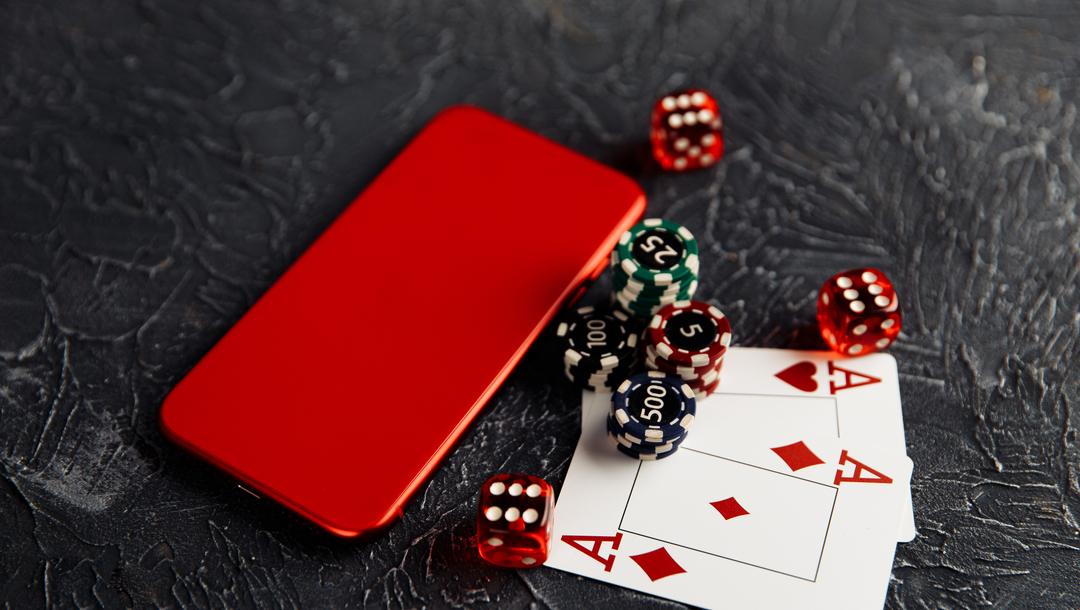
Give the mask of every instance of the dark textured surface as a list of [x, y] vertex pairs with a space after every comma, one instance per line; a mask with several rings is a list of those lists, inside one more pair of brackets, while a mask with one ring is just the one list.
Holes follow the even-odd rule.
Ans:
[[[38, 3], [12, 0], [0, 3], [0, 598], [16, 609], [47, 605], [504, 607], [659, 604], [656, 599], [550, 570], [502, 571], [482, 566], [470, 551], [475, 488], [492, 470], [526, 470], [560, 483], [572, 455], [578, 395], [557, 382], [558, 364], [544, 343], [534, 349], [397, 525], [366, 543], [340, 542], [241, 492], [225, 477], [164, 442], [155, 420], [161, 398], [288, 264], [435, 112], [453, 102], [477, 103], [627, 173], [646, 188], [651, 212], [687, 224], [703, 242], [703, 294], [732, 316], [741, 346], [814, 346], [814, 289], [843, 266], [880, 265], [897, 284], [908, 316], [894, 355], [899, 359], [919, 539], [898, 549], [889, 607], [1080, 607], [1079, 377], [1072, 366], [1080, 350], [1077, 108], [1080, 8], [1066, 3], [763, 3], [544, 2], [390, 3], [304, 1]], [[649, 106], [660, 92], [691, 83], [715, 91], [727, 122], [728, 155], [718, 168], [683, 176], [657, 173], [642, 151]]]

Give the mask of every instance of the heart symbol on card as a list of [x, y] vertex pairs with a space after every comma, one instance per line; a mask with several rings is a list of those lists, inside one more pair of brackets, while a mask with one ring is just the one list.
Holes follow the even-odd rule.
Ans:
[[814, 377], [817, 369], [814, 363], [807, 361], [801, 361], [781, 371], [775, 375], [776, 377], [797, 389], [806, 392], [813, 392], [818, 388], [818, 384]]

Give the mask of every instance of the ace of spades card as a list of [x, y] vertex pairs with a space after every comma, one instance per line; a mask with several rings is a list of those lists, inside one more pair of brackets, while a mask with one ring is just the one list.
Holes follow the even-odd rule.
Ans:
[[830, 353], [734, 348], [727, 354], [721, 390], [698, 404], [696, 422], [677, 454], [661, 461], [639, 462], [614, 451], [604, 425], [611, 395], [584, 393], [581, 437], [558, 500], [551, 553], [545, 565], [683, 602], [708, 607], [882, 607], [897, 539], [907, 540], [915, 535], [910, 506], [911, 461], [905, 455], [895, 361], [886, 354], [839, 361]]

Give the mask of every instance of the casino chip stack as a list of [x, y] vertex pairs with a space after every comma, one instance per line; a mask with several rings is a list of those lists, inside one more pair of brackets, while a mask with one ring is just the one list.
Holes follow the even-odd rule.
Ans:
[[723, 359], [731, 340], [731, 326], [725, 315], [715, 307], [702, 301], [679, 301], [661, 308], [652, 318], [644, 335], [646, 365], [651, 369], [679, 377], [691, 387], [699, 399], [711, 394], [719, 384]]
[[607, 419], [608, 434], [614, 439], [617, 451], [640, 460], [657, 460], [673, 455], [686, 437], [694, 420], [696, 412], [696, 400], [693, 390], [679, 378], [656, 371], [649, 371], [631, 376], [621, 384], [613, 395], [612, 409]]
[[619, 311], [601, 312], [590, 306], [575, 309], [573, 319], [559, 324], [557, 334], [564, 341], [564, 373], [578, 387], [595, 391], [609, 391], [626, 378], [637, 361], [638, 334], [633, 328], [627, 315]]
[[697, 242], [688, 229], [670, 221], [655, 218], [642, 221], [622, 235], [611, 257], [614, 290], [613, 301], [630, 314], [644, 318], [651, 316], [661, 307], [676, 301], [690, 299], [697, 289], [699, 265]]

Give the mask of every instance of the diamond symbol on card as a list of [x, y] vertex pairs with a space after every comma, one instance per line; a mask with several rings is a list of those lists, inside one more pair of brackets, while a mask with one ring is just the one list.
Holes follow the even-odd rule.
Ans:
[[630, 556], [630, 559], [637, 563], [650, 579], [655, 582], [660, 579], [687, 571], [675, 561], [663, 546], [656, 549], [646, 553]]
[[802, 440], [788, 445], [772, 448], [771, 450], [779, 456], [793, 472], [804, 468], [825, 463], [820, 458], [809, 449]]
[[718, 511], [725, 520], [729, 520], [741, 516], [750, 514], [733, 496], [722, 500], [711, 502], [710, 505]]

